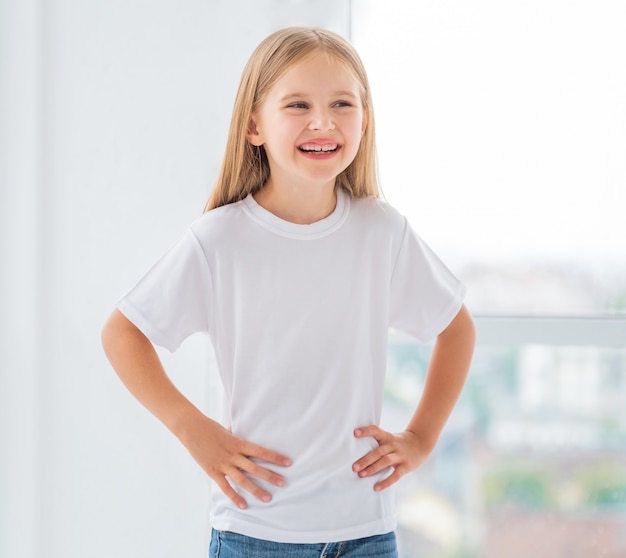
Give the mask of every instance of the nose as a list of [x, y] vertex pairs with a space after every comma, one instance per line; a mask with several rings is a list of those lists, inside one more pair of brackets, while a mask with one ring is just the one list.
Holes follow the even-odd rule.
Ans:
[[309, 129], [313, 131], [327, 131], [335, 129], [335, 123], [329, 110], [323, 108], [319, 108], [312, 112], [311, 117], [309, 124]]

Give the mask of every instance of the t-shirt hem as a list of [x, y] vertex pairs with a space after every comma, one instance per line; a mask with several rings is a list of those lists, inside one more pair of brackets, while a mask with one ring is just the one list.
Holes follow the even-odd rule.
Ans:
[[426, 343], [430, 342], [446, 329], [457, 315], [463, 306], [466, 293], [466, 288], [462, 283], [458, 283], [456, 291], [449, 303], [440, 314], [440, 318], [433, 324], [430, 332], [418, 338], [418, 341]]
[[219, 531], [227, 531], [259, 539], [280, 543], [303, 544], [311, 544], [339, 542], [386, 534], [395, 530], [397, 526], [397, 516], [394, 515], [384, 519], [360, 525], [348, 527], [342, 529], [302, 531], [287, 531], [277, 528], [238, 521], [231, 521], [227, 519], [211, 520], [212, 528]]
[[150, 321], [136, 308], [130, 302], [127, 298], [123, 297], [116, 304], [117, 309], [131, 322], [154, 344], [164, 348], [171, 352], [175, 351], [179, 345], [174, 343], [167, 339], [165, 335], [157, 329], [150, 325]]

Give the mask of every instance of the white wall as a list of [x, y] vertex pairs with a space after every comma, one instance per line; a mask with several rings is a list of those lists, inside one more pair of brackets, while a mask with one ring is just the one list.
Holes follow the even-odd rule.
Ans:
[[[349, 31], [349, 0], [222, 0], [82, 2], [78, 0], [1, 0], [0, 7], [0, 269], [0, 556], [62, 558], [205, 556], [208, 540], [206, 479], [179, 443], [126, 392], [104, 359], [99, 342], [99, 331], [115, 300], [180, 233], [185, 225], [200, 214], [220, 161], [233, 99], [241, 68], [254, 46], [271, 31], [289, 24], [322, 25], [346, 35]], [[211, 362], [205, 339], [195, 337], [174, 356], [163, 355], [175, 382], [209, 413], [215, 398], [215, 377], [207, 372]]]

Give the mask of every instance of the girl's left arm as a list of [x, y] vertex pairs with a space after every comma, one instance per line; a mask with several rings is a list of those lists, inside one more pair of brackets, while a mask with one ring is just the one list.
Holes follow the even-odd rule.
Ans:
[[428, 369], [423, 393], [418, 406], [405, 431], [398, 434], [389, 433], [374, 425], [356, 428], [354, 434], [357, 438], [374, 437], [380, 445], [353, 464], [353, 469], [361, 478], [366, 478], [387, 468], [393, 468], [392, 474], [383, 480], [375, 484], [374, 489], [378, 491], [385, 489], [398, 481], [404, 475], [420, 466], [433, 449], [438, 438], [461, 393], [469, 370], [475, 343], [475, 328], [471, 316], [466, 307], [462, 306], [461, 310], [444, 331], [439, 334], [435, 343]]

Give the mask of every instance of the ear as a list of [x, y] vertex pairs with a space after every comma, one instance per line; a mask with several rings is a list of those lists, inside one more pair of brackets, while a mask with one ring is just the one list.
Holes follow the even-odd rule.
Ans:
[[246, 136], [249, 142], [253, 145], [257, 146], [261, 146], [264, 142], [262, 138], [261, 134], [257, 127], [256, 121], [252, 115], [248, 123], [247, 131]]

